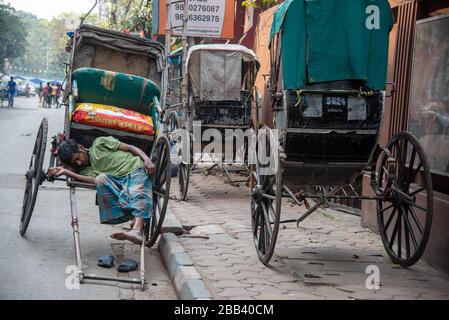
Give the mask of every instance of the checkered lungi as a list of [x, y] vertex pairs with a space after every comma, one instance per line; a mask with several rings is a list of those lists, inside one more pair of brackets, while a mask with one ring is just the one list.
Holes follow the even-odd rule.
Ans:
[[100, 215], [100, 222], [103, 224], [120, 224], [128, 221], [134, 218], [141, 218], [148, 219], [151, 217], [153, 208], [152, 191], [152, 180], [143, 167], [123, 177], [118, 177], [107, 174], [100, 174], [96, 179], [96, 186]]

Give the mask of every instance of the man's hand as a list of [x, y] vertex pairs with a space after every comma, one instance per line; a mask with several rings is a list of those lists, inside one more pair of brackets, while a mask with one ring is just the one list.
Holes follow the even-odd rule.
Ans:
[[154, 175], [156, 170], [156, 168], [152, 161], [149, 159], [148, 159], [144, 161], [144, 166], [147, 171], [149, 175]]
[[48, 173], [50, 176], [55, 177], [59, 177], [63, 175], [66, 175], [67, 169], [66, 169], [62, 167], [56, 167], [54, 168], [49, 168]]

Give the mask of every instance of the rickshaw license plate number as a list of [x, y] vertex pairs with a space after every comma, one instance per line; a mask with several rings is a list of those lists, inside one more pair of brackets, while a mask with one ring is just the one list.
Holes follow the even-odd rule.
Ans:
[[324, 117], [328, 118], [347, 119], [348, 113], [348, 99], [347, 97], [337, 96], [323, 96], [323, 113]]

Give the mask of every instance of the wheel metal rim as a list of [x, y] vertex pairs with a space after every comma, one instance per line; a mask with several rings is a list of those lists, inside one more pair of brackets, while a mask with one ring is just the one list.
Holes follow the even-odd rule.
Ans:
[[[377, 214], [380, 234], [385, 248], [393, 262], [405, 267], [412, 265], [418, 261], [424, 252], [430, 235], [433, 215], [433, 192], [430, 168], [428, 159], [423, 149], [414, 136], [407, 132], [401, 132], [390, 140], [387, 147], [395, 158], [398, 164], [395, 168], [393, 185], [391, 193], [389, 193], [388, 204], [384, 206], [384, 201], [377, 200]], [[385, 183], [385, 177], [388, 172], [386, 165], [387, 158], [384, 152], [380, 160], [378, 170], [378, 183], [380, 190], [385, 191], [382, 187]], [[425, 195], [425, 207], [416, 203], [418, 198], [423, 196], [423, 191]], [[419, 174], [420, 180], [424, 185], [420, 186], [414, 183]], [[408, 158], [409, 146], [413, 147]], [[421, 234], [419, 239], [417, 233]]]
[[[253, 238], [257, 253], [260, 260], [263, 264], [267, 265], [271, 259], [273, 255], [279, 229], [280, 218], [282, 199], [281, 193], [282, 187], [281, 164], [279, 162], [276, 174], [269, 176], [261, 176], [261, 166], [257, 154], [257, 147], [253, 159], [257, 159], [256, 161], [255, 172], [256, 184], [252, 191], [251, 200], [251, 212], [252, 230]], [[267, 127], [259, 129], [266, 132], [269, 136], [272, 131]], [[276, 201], [274, 205], [272, 203]]]
[[35, 204], [39, 187], [43, 181], [44, 177], [44, 174], [42, 170], [45, 156], [45, 151], [47, 139], [48, 127], [48, 120], [44, 117], [39, 128], [30, 162], [28, 170], [25, 176], [26, 178], [26, 183], [24, 193], [19, 229], [20, 234], [23, 236], [27, 231]]
[[153, 163], [155, 163], [156, 167], [153, 183], [153, 213], [151, 219], [147, 224], [149, 229], [148, 234], [148, 239], [146, 244], [149, 248], [155, 243], [160, 233], [165, 216], [169, 198], [170, 192], [171, 170], [169, 141], [165, 136], [161, 136], [157, 141], [154, 150], [152, 158]]

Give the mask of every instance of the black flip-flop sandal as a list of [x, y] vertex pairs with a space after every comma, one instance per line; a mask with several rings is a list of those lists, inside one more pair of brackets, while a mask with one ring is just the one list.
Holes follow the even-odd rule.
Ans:
[[121, 272], [129, 272], [137, 270], [138, 266], [138, 263], [134, 260], [130, 259], [126, 259], [122, 261], [122, 262], [117, 268], [118, 271]]
[[108, 256], [103, 256], [99, 258], [98, 262], [98, 266], [106, 268], [111, 268], [114, 264], [114, 257], [110, 255], [106, 255]]

